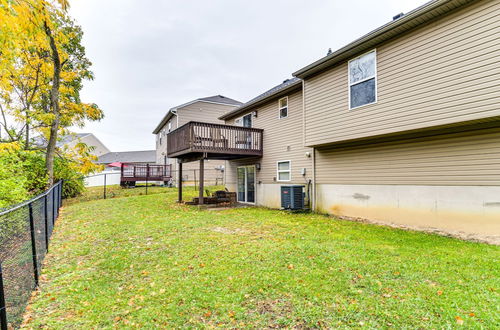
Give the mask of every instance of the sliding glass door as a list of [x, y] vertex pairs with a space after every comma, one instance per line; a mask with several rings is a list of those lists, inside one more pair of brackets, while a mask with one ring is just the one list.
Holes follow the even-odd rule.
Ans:
[[238, 185], [237, 190], [238, 198], [238, 202], [251, 203], [255, 203], [255, 165], [249, 166], [242, 166], [237, 168], [237, 179]]

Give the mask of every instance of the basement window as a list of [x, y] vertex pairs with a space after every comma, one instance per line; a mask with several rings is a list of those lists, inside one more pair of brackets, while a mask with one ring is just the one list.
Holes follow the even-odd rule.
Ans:
[[348, 66], [349, 94], [349, 108], [352, 109], [365, 105], [372, 104], [377, 102], [376, 61], [376, 50], [373, 50], [349, 61]]
[[277, 181], [291, 181], [291, 161], [278, 161], [277, 164]]
[[279, 118], [284, 118], [288, 117], [288, 97], [284, 97], [284, 98], [279, 99], [278, 104], [279, 102]]

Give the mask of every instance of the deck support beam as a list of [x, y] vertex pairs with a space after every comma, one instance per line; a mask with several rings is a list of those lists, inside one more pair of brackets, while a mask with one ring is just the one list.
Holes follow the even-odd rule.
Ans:
[[200, 166], [199, 171], [200, 169], [199, 180], [200, 180], [199, 185], [199, 205], [203, 205], [204, 201], [204, 158], [200, 159]]
[[183, 166], [182, 162], [178, 162], [178, 184], [177, 182], [178, 188], [178, 203], [181, 203], [183, 199], [182, 192], [182, 188], [183, 184], [182, 179], [182, 166]]

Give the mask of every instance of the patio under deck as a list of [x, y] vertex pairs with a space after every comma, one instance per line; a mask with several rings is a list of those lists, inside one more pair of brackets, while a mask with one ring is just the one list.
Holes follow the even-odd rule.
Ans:
[[263, 151], [263, 129], [209, 123], [197, 122], [191, 121], [171, 132], [167, 136], [167, 157], [172, 158], [177, 158], [179, 163], [178, 174], [179, 198], [179, 202], [182, 201], [182, 164], [188, 162], [200, 160], [200, 180], [199, 203], [203, 205], [203, 197], [204, 189], [203, 185], [204, 163], [204, 159], [227, 160], [251, 157], [262, 157]]

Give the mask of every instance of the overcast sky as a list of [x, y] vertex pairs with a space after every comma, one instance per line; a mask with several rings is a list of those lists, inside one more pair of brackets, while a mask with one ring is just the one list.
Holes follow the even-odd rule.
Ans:
[[290, 77], [293, 72], [326, 55], [328, 48], [335, 50], [391, 20], [393, 16], [401, 12], [407, 12], [423, 4], [426, 0], [265, 0], [196, 0], [74, 0], [70, 13], [84, 29], [84, 43], [96, 77], [94, 81], [86, 83], [82, 95], [85, 102], [97, 103], [105, 113], [105, 119], [100, 122], [88, 124], [81, 132], [93, 132], [111, 151], [120, 151], [154, 149], [154, 129], [169, 108], [198, 98], [220, 94], [244, 102]]

